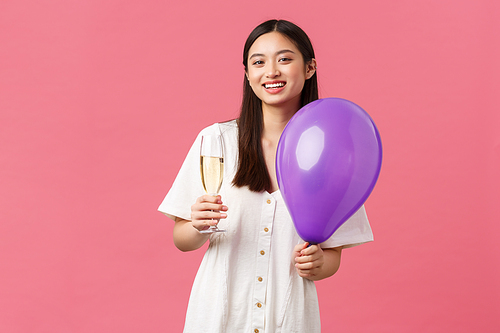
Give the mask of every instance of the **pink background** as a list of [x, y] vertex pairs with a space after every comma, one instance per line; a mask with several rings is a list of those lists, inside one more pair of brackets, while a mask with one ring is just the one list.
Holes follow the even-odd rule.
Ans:
[[174, 3], [166, 1], [61, 0], [31, 1], [1, 1], [0, 7], [0, 332], [181, 332], [191, 284], [203, 252], [182, 253], [172, 245], [171, 234], [173, 223], [157, 211], [199, 129], [214, 122], [235, 118], [238, 114], [243, 76], [241, 56], [244, 41], [254, 26], [269, 18], [284, 18], [296, 22], [309, 34], [316, 49], [321, 97], [343, 97], [360, 105], [373, 117], [382, 135], [385, 157], [379, 182], [366, 204], [376, 242], [344, 251], [341, 270], [334, 277], [318, 283], [324, 332], [496, 332], [500, 324], [499, 224], [500, 146], [499, 53], [500, 8], [496, 0], [468, 1], [270, 1], [238, 2], [188, 0]]

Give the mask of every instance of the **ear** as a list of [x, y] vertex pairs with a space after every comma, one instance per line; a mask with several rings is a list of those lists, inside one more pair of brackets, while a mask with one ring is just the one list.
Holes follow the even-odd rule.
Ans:
[[314, 58], [306, 64], [306, 79], [310, 79], [316, 72], [317, 67], [317, 63], [315, 59]]

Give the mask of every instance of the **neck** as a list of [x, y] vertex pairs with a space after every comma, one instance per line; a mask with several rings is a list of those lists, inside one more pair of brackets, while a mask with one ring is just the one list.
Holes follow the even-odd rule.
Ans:
[[279, 106], [279, 107], [262, 104], [263, 120], [264, 123], [262, 137], [264, 139], [269, 139], [273, 141], [278, 140], [280, 136], [288, 122], [299, 108], [298, 106], [289, 107]]

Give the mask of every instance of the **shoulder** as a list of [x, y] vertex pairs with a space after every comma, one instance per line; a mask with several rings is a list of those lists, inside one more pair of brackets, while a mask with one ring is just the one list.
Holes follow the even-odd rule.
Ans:
[[238, 128], [236, 120], [231, 120], [226, 122], [220, 123], [215, 123], [202, 129], [199, 134], [200, 135], [216, 134], [220, 134], [224, 136], [229, 135], [236, 133]]
[[237, 121], [235, 120], [231, 120], [226, 122], [216, 124], [218, 125], [220, 130], [223, 135], [227, 134], [228, 135], [235, 135], [233, 134], [237, 133], [238, 129]]

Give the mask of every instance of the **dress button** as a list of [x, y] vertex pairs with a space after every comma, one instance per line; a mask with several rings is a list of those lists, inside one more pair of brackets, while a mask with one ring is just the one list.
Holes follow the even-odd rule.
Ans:
[[267, 232], [270, 230], [268, 228], [264, 228], [264, 231]]
[[261, 250], [260, 253], [262, 255], [266, 254], [265, 253], [265, 251]]
[[258, 277], [258, 281], [261, 282], [263, 281], [263, 278], [262, 277]]
[[271, 200], [269, 198], [267, 201], [267, 204], [271, 204]]
[[259, 330], [258, 329], [254, 329], [254, 333], [259, 333]]
[[261, 309], [262, 305], [261, 303], [257, 303], [256, 305], [259, 309], [260, 307]]

